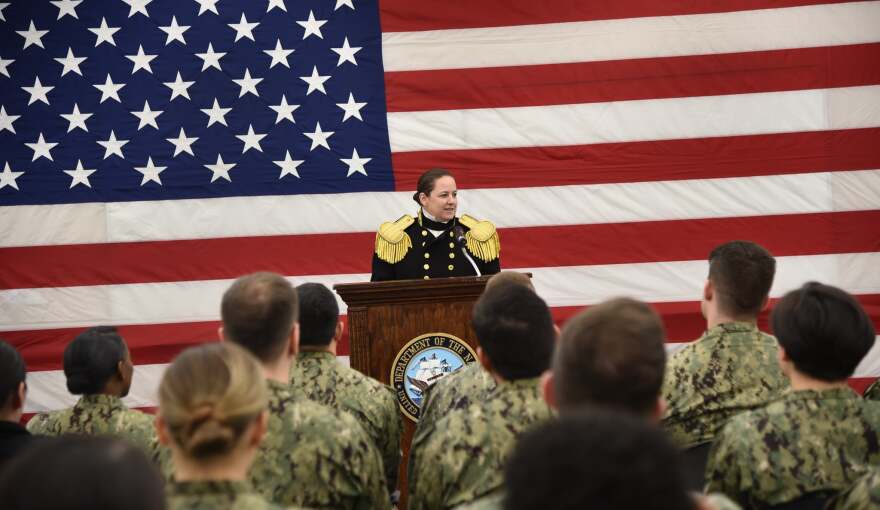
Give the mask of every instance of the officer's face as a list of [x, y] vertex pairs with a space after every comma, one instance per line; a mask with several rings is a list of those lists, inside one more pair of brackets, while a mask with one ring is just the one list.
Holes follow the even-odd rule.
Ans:
[[434, 188], [429, 195], [421, 194], [420, 199], [421, 203], [424, 208], [430, 215], [439, 220], [445, 222], [450, 220], [455, 216], [457, 207], [457, 189], [455, 181], [451, 176], [444, 176], [436, 180], [434, 184]]

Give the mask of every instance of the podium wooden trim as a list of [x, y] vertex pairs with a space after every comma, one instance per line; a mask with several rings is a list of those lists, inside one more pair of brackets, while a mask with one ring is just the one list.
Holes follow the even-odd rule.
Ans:
[[[375, 339], [388, 337], [381, 324], [370, 326], [369, 315], [380, 307], [401, 306], [411, 307], [415, 305], [423, 306], [438, 305], [444, 307], [454, 304], [472, 306], [482, 293], [489, 276], [481, 277], [463, 277], [427, 280], [407, 280], [342, 284], [335, 285], [334, 289], [348, 306], [348, 316], [351, 366], [356, 369], [381, 381], [388, 384], [387, 372], [379, 371], [376, 365], [381, 360], [373, 360], [371, 354], [371, 345]], [[477, 346], [476, 339], [468, 322], [466, 329], [467, 335], [455, 335], [463, 338], [472, 348]], [[435, 327], [426, 326], [424, 332], [446, 330], [446, 324], [435, 322]], [[400, 349], [409, 339], [398, 338], [393, 347]]]
[[[392, 363], [397, 354], [411, 339], [430, 332], [444, 332], [459, 338], [476, 350], [478, 343], [470, 324], [473, 305], [483, 291], [489, 276], [476, 277], [461, 277], [425, 280], [408, 280], [341, 284], [335, 285], [334, 289], [348, 306], [348, 318], [351, 367], [390, 386], [389, 376]], [[403, 452], [400, 472], [401, 508], [405, 508], [407, 483], [406, 479], [409, 448], [415, 425], [409, 418], [403, 416], [405, 426], [401, 445]]]

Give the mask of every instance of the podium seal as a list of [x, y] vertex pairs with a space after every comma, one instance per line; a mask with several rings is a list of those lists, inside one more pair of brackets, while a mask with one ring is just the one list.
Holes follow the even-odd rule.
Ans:
[[425, 392], [428, 388], [442, 378], [457, 371], [466, 365], [475, 362], [477, 358], [475, 351], [461, 339], [448, 333], [436, 332], [421, 335], [410, 340], [398, 353], [393, 362], [389, 379], [397, 397], [401, 411], [411, 420], [418, 421], [421, 406]]

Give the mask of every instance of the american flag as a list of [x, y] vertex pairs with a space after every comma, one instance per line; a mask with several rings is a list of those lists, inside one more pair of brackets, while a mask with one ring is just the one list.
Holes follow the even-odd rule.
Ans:
[[[781, 0], [684, 1], [463, 0], [23, 0], [0, 4], [0, 335], [22, 350], [29, 367], [27, 412], [65, 407], [75, 400], [65, 391], [60, 352], [75, 334], [91, 324], [119, 325], [137, 365], [130, 406], [155, 406], [155, 386], [165, 365], [185, 346], [216, 339], [221, 294], [236, 275], [270, 269], [299, 282], [367, 282], [374, 232], [380, 223], [415, 211], [410, 198], [417, 176], [428, 167], [448, 167], [458, 178], [461, 212], [497, 223], [502, 237], [502, 268], [529, 271], [560, 323], [584, 306], [626, 294], [653, 303], [665, 318], [671, 348], [698, 337], [704, 327], [698, 303], [711, 247], [733, 238], [760, 241], [779, 258], [773, 298], [813, 278], [856, 293], [877, 324], [880, 312], [880, 2]], [[853, 384], [860, 387], [880, 374], [880, 349], [861, 364]]]

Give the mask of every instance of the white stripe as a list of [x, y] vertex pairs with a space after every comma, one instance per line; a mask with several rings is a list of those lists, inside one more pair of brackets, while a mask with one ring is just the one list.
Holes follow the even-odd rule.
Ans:
[[531, 65], [743, 52], [866, 43], [880, 41], [880, 6], [876, 1], [843, 4], [822, 5], [723, 13], [592, 21], [491, 28], [457, 29], [414, 32], [383, 33], [382, 53], [385, 71], [398, 71]]
[[[529, 268], [522, 269], [523, 272], [532, 272], [536, 291], [551, 307], [588, 305], [598, 303], [615, 296], [627, 296], [651, 303], [699, 301], [708, 270], [708, 261], [700, 260], [651, 263]], [[843, 288], [853, 294], [874, 294], [880, 292], [880, 272], [875, 270], [880, 261], [880, 252], [866, 253], [835, 254], [777, 257], [777, 271], [769, 296], [778, 297], [808, 281], [814, 280]]]
[[[219, 320], [219, 299], [232, 280], [204, 281], [7, 290], [0, 293], [4, 313], [0, 315], [0, 330], [29, 330], [93, 326], [97, 324], [119, 325], [128, 324], [156, 324]], [[537, 292], [552, 306], [573, 306], [593, 304], [614, 296], [629, 296], [649, 302], [671, 302], [699, 300], [700, 292], [707, 273], [707, 262], [702, 260], [653, 263], [530, 268], [522, 270], [532, 272]], [[771, 295], [775, 297], [810, 280], [817, 280], [841, 287], [855, 294], [880, 294], [880, 252], [864, 253], [777, 257], [777, 274]], [[294, 286], [310, 280], [330, 286], [336, 283], [368, 281], [369, 274], [343, 274], [294, 277], [290, 279]], [[346, 313], [347, 307], [340, 301], [341, 313]]]
[[[726, 178], [549, 187], [464, 190], [460, 192], [459, 211], [495, 222], [500, 228], [688, 219], [871, 210], [880, 205], [880, 170]], [[410, 192], [374, 192], [349, 194], [219, 198], [199, 200], [126, 202], [106, 204], [79, 204], [67, 206], [14, 206], [0, 209], [0, 247], [117, 242], [153, 241], [248, 236], [286, 235], [374, 231], [380, 224], [413, 209]], [[107, 215], [98, 231], [90, 227], [99, 208]]]
[[[876, 377], [880, 376], [880, 336], [875, 337], [875, 343], [871, 349], [862, 360], [857, 367], [852, 377], [859, 378]], [[666, 344], [666, 350], [669, 355], [688, 345], [687, 341], [682, 343], [670, 343]]]
[[69, 204], [25, 206], [0, 206], [0, 247], [33, 245], [78, 244], [94, 242], [107, 242], [109, 238], [108, 230], [107, 205], [100, 203], [86, 203], [84, 204]]
[[868, 86], [677, 98], [653, 99], [562, 105], [388, 113], [388, 126], [392, 152], [576, 145], [618, 142], [681, 139], [875, 127], [880, 126], [880, 86]]
[[[28, 392], [24, 409], [24, 413], [30, 413], [61, 409], [71, 407], [79, 397], [68, 393], [66, 386], [66, 379], [62, 370], [40, 371], [28, 372], [27, 377]], [[167, 364], [161, 364], [136, 365], [129, 394], [123, 401], [128, 407], [151, 407], [156, 405], [158, 386]]]
[[[81, 286], [71, 287], [0, 290], [0, 331], [10, 331], [93, 326], [97, 325], [154, 324], [211, 321], [219, 320], [220, 301], [223, 293], [233, 283], [232, 279], [136, 284]], [[299, 276], [287, 278], [294, 286], [308, 282], [318, 282], [330, 287], [337, 283], [363, 282], [369, 280], [369, 274], [339, 274], [337, 275]], [[348, 309], [339, 301], [343, 312]]]
[[774, 175], [756, 177], [645, 182], [534, 188], [467, 190], [460, 193], [467, 205], [470, 214], [492, 220], [501, 228], [674, 220], [870, 210], [876, 209], [880, 203], [880, 170], [848, 172]]
[[[27, 377], [28, 393], [24, 409], [25, 414], [56, 410], [71, 407], [79, 397], [70, 394], [66, 389], [63, 370], [28, 372]], [[140, 407], [158, 407], [157, 390], [163, 373], [168, 364], [156, 364], [154, 365], [136, 365], [130, 393], [124, 400], [125, 404], [131, 408]], [[853, 377], [880, 377], [880, 341], [875, 341], [874, 346], [858, 366]], [[688, 343], [671, 343], [666, 346], [670, 354]], [[339, 361], [346, 365], [350, 364], [350, 356], [338, 356]]]
[[[397, 217], [414, 207], [410, 193], [379, 192], [341, 194], [241, 197], [157, 201], [15, 206], [0, 208], [0, 247], [29, 246], [53, 244], [66, 244], [219, 238], [244, 236], [355, 232], [375, 230], [380, 222]], [[39, 223], [39, 230], [32, 227]]]
[[[43, 412], [71, 407], [79, 397], [69, 393], [66, 388], [66, 380], [62, 370], [28, 372], [27, 377], [28, 392], [24, 412], [29, 413]], [[154, 407], [158, 405], [158, 388], [163, 374], [168, 364], [136, 365], [129, 394], [123, 401], [129, 408], [142, 407]], [[346, 366], [350, 365], [350, 356], [338, 356], [337, 359]]]

